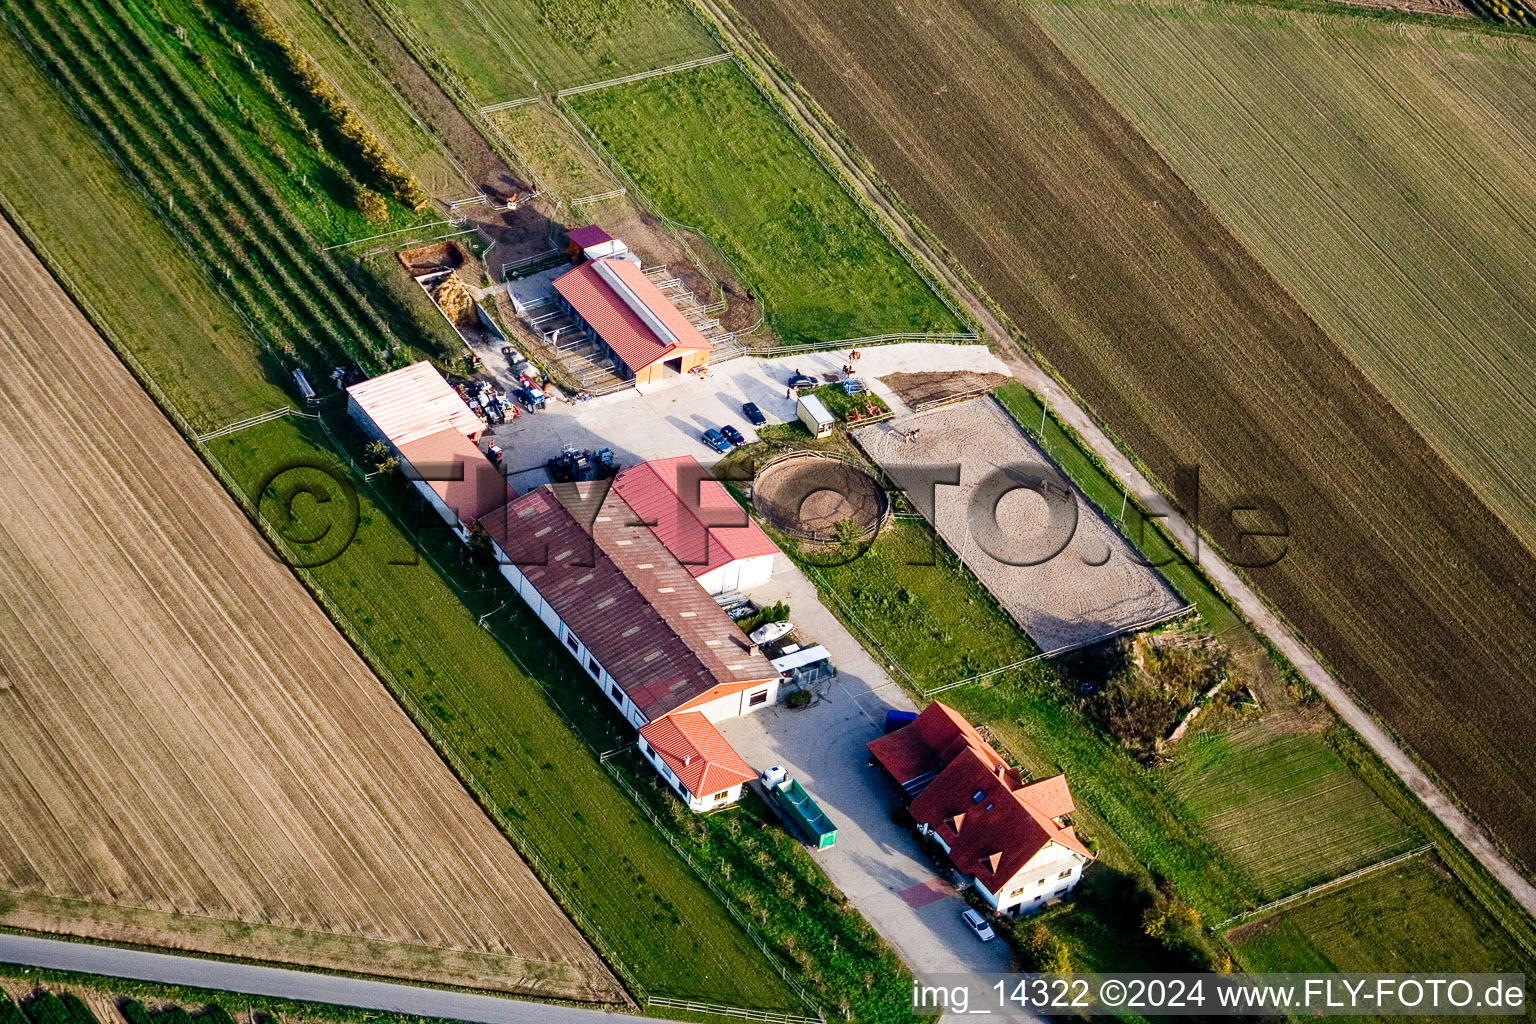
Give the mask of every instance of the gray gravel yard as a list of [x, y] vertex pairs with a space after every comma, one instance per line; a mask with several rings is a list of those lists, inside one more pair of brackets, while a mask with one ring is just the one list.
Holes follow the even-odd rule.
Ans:
[[[1059, 479], [1026, 468], [1049, 463], [996, 400], [986, 397], [856, 430], [856, 440], [898, 484], [914, 480], [917, 468], [960, 464], [960, 485], [913, 489], [932, 496], [916, 502], [946, 542], [1044, 651], [1055, 651], [1084, 645], [1178, 613], [1185, 606], [1155, 571], [1138, 560], [1126, 540], [1073, 489], [1063, 490]], [[979, 507], [996, 510], [996, 525], [970, 511], [977, 495]], [[917, 437], [908, 441], [903, 432], [916, 429]]]
[[749, 595], [760, 604], [787, 601], [800, 638], [827, 646], [839, 674], [818, 688], [815, 702], [801, 710], [778, 707], [719, 723], [721, 732], [750, 764], [760, 769], [778, 763], [800, 781], [839, 828], [836, 845], [811, 852], [828, 876], [915, 972], [1006, 972], [1012, 956], [1004, 941], [980, 942], [959, 920], [966, 905], [923, 855], [912, 836], [890, 817], [900, 803], [900, 792], [871, 761], [865, 744], [880, 734], [887, 709], [915, 710], [914, 703], [819, 600], [814, 586], [783, 554], [776, 556], [773, 579]]

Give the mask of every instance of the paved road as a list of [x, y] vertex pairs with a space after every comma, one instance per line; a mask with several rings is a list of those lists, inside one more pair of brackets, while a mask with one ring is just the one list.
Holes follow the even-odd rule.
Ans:
[[[1084, 409], [1014, 343], [1015, 333], [1002, 323], [976, 290], [949, 266], [944, 257], [859, 162], [826, 127], [819, 112], [775, 70], [758, 38], [737, 24], [735, 14], [716, 0], [695, 0], [708, 19], [717, 25], [736, 54], [762, 76], [786, 104], [793, 118], [805, 128], [889, 226], [950, 290], [996, 344], [1007, 349], [1012, 375], [1048, 397], [1055, 412], [1078, 431], [1124, 486], [1145, 497], [1159, 493], [1102, 431]], [[1171, 514], [1165, 521], [1186, 553], [1198, 551], [1202, 566], [1255, 627], [1267, 636], [1389, 767], [1529, 913], [1536, 914], [1536, 887], [1507, 860], [1483, 831], [1434, 782], [1313, 655], [1310, 650], [1225, 561], [1211, 553], [1209, 545], [1196, 545], [1194, 532], [1182, 518]]]
[[0, 962], [133, 979], [150, 982], [486, 1024], [610, 1024], [616, 1018], [644, 1021], [650, 1019], [617, 1012], [521, 1001], [506, 997], [440, 990], [403, 984], [196, 958], [188, 956], [0, 933]]

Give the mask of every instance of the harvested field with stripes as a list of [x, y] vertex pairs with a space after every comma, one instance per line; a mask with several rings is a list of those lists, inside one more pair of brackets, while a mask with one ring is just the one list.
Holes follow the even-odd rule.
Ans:
[[[1290, 10], [1238, 11], [1228, 5], [1168, 0], [1151, 4], [1075, 2], [1041, 4], [1035, 16], [1067, 54], [1113, 99], [1164, 157], [1485, 501], [1536, 550], [1536, 370], [1536, 263], [1529, 258], [1536, 235], [1536, 40], [1420, 26], [1372, 26], [1343, 33], [1340, 20]], [[1272, 48], [1278, 56], [1256, 61], [1253, 54]]]
[[[1239, 534], [1261, 524], [1232, 510], [1257, 495], [1283, 509], [1290, 536], [1280, 562], [1248, 570], [1254, 584], [1356, 693], [1447, 785], [1523, 864], [1536, 864], [1536, 792], [1525, 783], [1536, 770], [1536, 704], [1536, 558], [1315, 319], [1200, 199], [1024, 9], [1001, 0], [924, 0], [897, 19], [883, 3], [865, 0], [811, 10], [789, 0], [742, 0], [740, 7], [778, 55], [1090, 407], [1167, 487], [1185, 466], [1200, 467], [1201, 524], [1225, 552], [1249, 563], [1272, 554]], [[1438, 41], [1349, 13], [1323, 17], [1331, 34], [1395, 33], [1425, 63], [1445, 56]], [[1256, 31], [1253, 49], [1300, 76], [1310, 58], [1292, 30]], [[1449, 122], [1428, 103], [1418, 108], [1415, 135], [1431, 151]], [[1482, 84], [1468, 92], [1511, 119], [1534, 108]], [[1343, 78], [1366, 75], [1355, 61], [1329, 73]], [[1233, 115], [1228, 131], [1264, 124]], [[1220, 88], [1225, 79], [1214, 75], [1192, 89]], [[1247, 9], [1239, 17], [1263, 26], [1261, 12]], [[1378, 128], [1363, 120], [1354, 131], [1367, 137]], [[1530, 189], [1528, 181], [1504, 183], [1515, 194]], [[1352, 265], [1342, 249], [1331, 266]]]
[[[583, 1000], [623, 1001], [616, 981], [514, 850], [287, 568], [283, 565], [8, 224], [0, 224], [0, 476], [0, 876], [0, 921], [6, 925]], [[91, 381], [93, 440], [82, 441], [73, 396], [82, 379]], [[70, 339], [69, 359], [59, 358], [59, 339]]]

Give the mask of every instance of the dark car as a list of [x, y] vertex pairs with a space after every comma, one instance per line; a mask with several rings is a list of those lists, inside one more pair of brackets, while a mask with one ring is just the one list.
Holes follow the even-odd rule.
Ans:
[[720, 431], [712, 428], [704, 431], [702, 435], [703, 442], [716, 452], [723, 453], [731, 451], [733, 446]]
[[788, 387], [796, 389], [815, 388], [819, 383], [815, 377], [796, 372], [791, 376], [787, 382]]
[[720, 432], [731, 445], [738, 447], [747, 443], [747, 439], [733, 425], [725, 425], [720, 428]]
[[744, 415], [753, 426], [763, 426], [766, 422], [766, 417], [755, 403], [749, 402], [743, 404], [742, 409]]

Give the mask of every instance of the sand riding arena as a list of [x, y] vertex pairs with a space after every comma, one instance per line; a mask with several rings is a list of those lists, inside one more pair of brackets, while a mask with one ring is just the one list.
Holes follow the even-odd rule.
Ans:
[[[1065, 481], [995, 400], [975, 398], [899, 421], [855, 430], [855, 441], [904, 490], [945, 541], [1044, 652], [1056, 653], [1097, 642], [1183, 613], [1187, 608], [1152, 569], [1135, 557], [1125, 539]], [[949, 486], [933, 486], [933, 473], [948, 477]], [[977, 507], [988, 509], [989, 515], [975, 515]]]
[[761, 465], [753, 481], [752, 505], [774, 529], [798, 539], [821, 543], [852, 539], [837, 537], [838, 523], [851, 520], [859, 529], [859, 540], [871, 538], [884, 526], [890, 515], [890, 499], [876, 479], [858, 465], [837, 456], [813, 451], [793, 451], [778, 456]]

